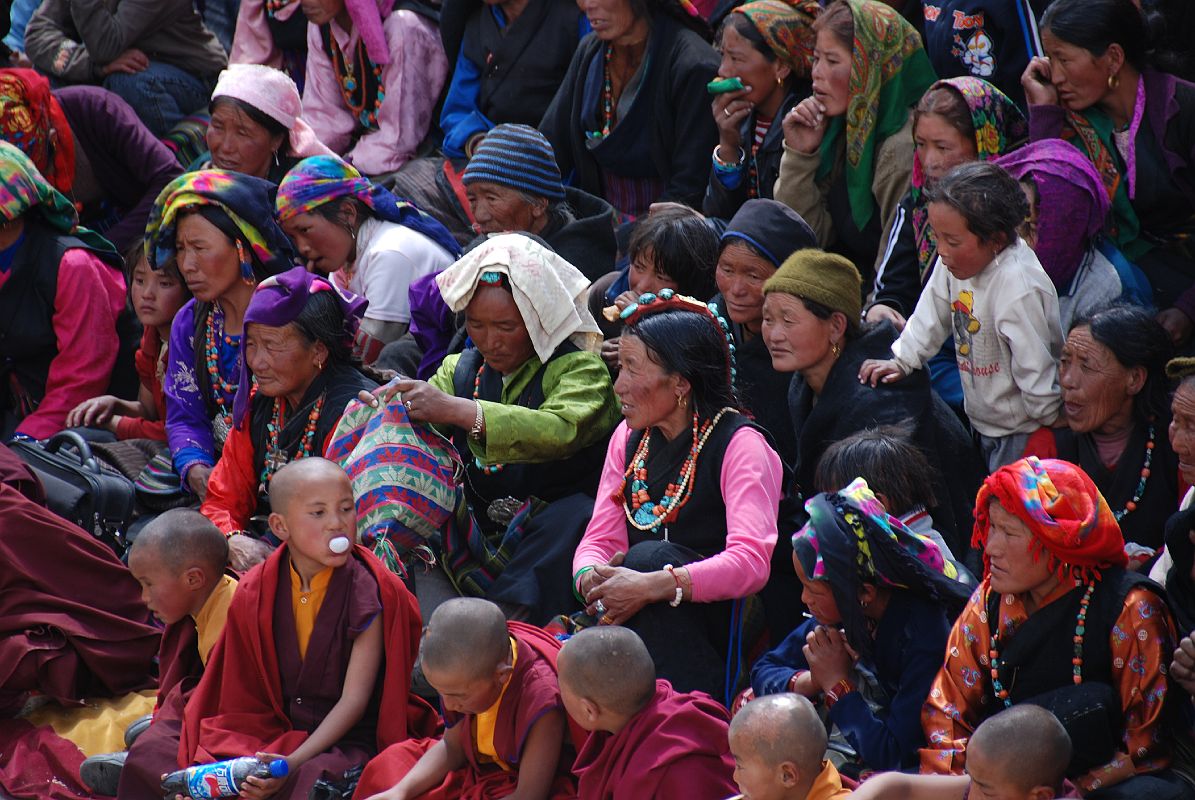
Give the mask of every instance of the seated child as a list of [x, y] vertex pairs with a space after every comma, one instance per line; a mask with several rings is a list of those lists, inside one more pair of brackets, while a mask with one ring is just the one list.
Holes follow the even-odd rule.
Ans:
[[729, 731], [729, 745], [736, 764], [734, 778], [741, 792], [740, 800], [835, 800], [849, 796], [850, 790], [843, 787], [838, 771], [824, 756], [828, 740], [825, 727], [812, 704], [806, 698], [793, 694], [778, 694], [757, 699], [747, 704], [732, 720]]
[[955, 168], [930, 191], [928, 211], [943, 269], [934, 269], [901, 335], [892, 346], [893, 359], [869, 359], [860, 367], [859, 380], [864, 383], [893, 382], [924, 366], [953, 332], [966, 413], [978, 435], [989, 470], [1020, 459], [1030, 434], [1057, 421], [1061, 408], [1058, 362], [1063, 342], [1056, 289], [1029, 245], [1016, 234], [1028, 212], [1028, 204], [1018, 184], [1006, 171], [988, 162], [972, 162]]
[[983, 798], [998, 798], [1002, 800], [1046, 800], [1062, 796], [1065, 770], [1071, 759], [1072, 745], [1066, 730], [1053, 714], [1042, 707], [1030, 704], [1017, 704], [991, 717], [978, 726], [968, 743], [967, 776], [945, 776], [886, 773], [872, 777], [850, 796], [854, 800], [976, 800]]
[[103, 395], [82, 402], [66, 415], [66, 427], [97, 427], [110, 431], [120, 440], [141, 438], [165, 442], [165, 397], [162, 384], [171, 324], [177, 312], [191, 296], [173, 261], [157, 271], [151, 270], [143, 254], [135, 264], [130, 276], [129, 295], [133, 309], [144, 329], [139, 350], [134, 355], [136, 371], [140, 380], [139, 396], [136, 401], [124, 400], [111, 395]]
[[225, 572], [229, 549], [224, 535], [200, 513], [192, 509], [172, 509], [157, 517], [140, 532], [128, 554], [129, 569], [141, 586], [142, 597], [152, 613], [165, 625], [159, 655], [159, 688], [154, 721], [127, 752], [98, 755], [87, 759], [81, 767], [82, 781], [100, 794], [116, 794], [118, 779], [129, 797], [140, 787], [142, 792], [158, 792], [161, 772], [173, 768], [185, 696], [199, 680], [211, 650], [221, 634], [237, 582]]
[[410, 741], [391, 746], [368, 764], [355, 795], [362, 798], [383, 787], [391, 786], [368, 800], [409, 800], [416, 798], [506, 797], [521, 800], [544, 800], [549, 797], [570, 798], [577, 794], [569, 771], [574, 749], [565, 746], [566, 717], [557, 682], [555, 660], [561, 644], [540, 628], [517, 622], [507, 622], [499, 606], [478, 598], [457, 598], [441, 604], [431, 616], [420, 647], [420, 661], [425, 678], [439, 692], [447, 729], [441, 740]]
[[213, 650], [203, 677], [185, 706], [176, 768], [246, 755], [286, 759], [291, 773], [284, 779], [249, 779], [253, 796], [306, 799], [314, 783], [326, 772], [336, 776], [367, 761], [381, 748], [409, 737], [409, 727], [425, 722], [427, 706], [408, 694], [420, 620], [417, 604], [400, 579], [363, 547], [340, 548], [355, 539], [354, 497], [348, 476], [335, 463], [313, 456], [282, 467], [271, 480], [271, 530], [284, 544], [242, 578], [230, 608], [224, 634]]
[[666, 680], [656, 680], [655, 666], [644, 643], [632, 630], [617, 626], [602, 626], [581, 631], [565, 643], [558, 660], [561, 697], [569, 716], [590, 733], [573, 766], [580, 800], [640, 800], [644, 798], [684, 798], [688, 800], [720, 800], [734, 793], [734, 763], [727, 744], [728, 714], [723, 707], [703, 693], [677, 693]]

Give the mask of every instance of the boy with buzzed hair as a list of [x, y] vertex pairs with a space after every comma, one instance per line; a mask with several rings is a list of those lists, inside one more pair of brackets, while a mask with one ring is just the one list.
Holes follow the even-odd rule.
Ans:
[[502, 797], [529, 800], [575, 797], [575, 784], [569, 772], [574, 751], [566, 742], [566, 719], [556, 677], [556, 657], [561, 644], [541, 629], [505, 619], [498, 605], [478, 598], [457, 598], [441, 604], [431, 616], [420, 647], [420, 662], [425, 678], [439, 692], [447, 729], [443, 738], [430, 744], [410, 741], [393, 746], [372, 761], [363, 775], [356, 796], [377, 800], [410, 800], [418, 798]]
[[644, 643], [632, 630], [617, 626], [601, 626], [581, 631], [566, 642], [558, 661], [561, 695], [569, 715], [590, 733], [573, 766], [580, 800], [640, 800], [644, 798], [684, 798], [688, 800], [721, 800], [736, 791], [731, 777], [735, 767], [727, 745], [728, 714], [722, 706], [703, 693], [679, 693], [665, 680], [657, 680], [654, 663]]
[[870, 778], [851, 796], [852, 800], [1009, 800], [1048, 800], [1063, 796], [1064, 777], [1072, 754], [1072, 744], [1066, 730], [1051, 712], [1039, 706], [1025, 703], [1013, 706], [989, 718], [979, 725], [969, 740], [967, 751], [967, 776], [910, 775], [899, 773], [887, 773]]
[[803, 696], [786, 693], [766, 696], [747, 703], [732, 719], [729, 732], [729, 744], [735, 763], [734, 779], [739, 788], [741, 800], [837, 800], [849, 796], [850, 790], [843, 787], [838, 771], [824, 756], [828, 740], [825, 726], [811, 702]]

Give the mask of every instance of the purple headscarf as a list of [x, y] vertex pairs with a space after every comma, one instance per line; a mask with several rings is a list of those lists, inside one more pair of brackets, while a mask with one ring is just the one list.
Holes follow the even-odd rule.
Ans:
[[[344, 335], [346, 344], [351, 344], [368, 303], [365, 298], [338, 289], [324, 277], [310, 273], [303, 267], [295, 267], [276, 276], [270, 277], [258, 284], [247, 308], [243, 320], [246, 333], [249, 324], [253, 323], [276, 327], [282, 327], [295, 321], [307, 304], [309, 296], [322, 291], [332, 292], [337, 300], [344, 318]], [[248, 409], [252, 385], [245, 350], [248, 336], [243, 334], [241, 341], [241, 375], [233, 407], [234, 425], [239, 426]]]
[[1038, 198], [1037, 241], [1033, 251], [1059, 291], [1065, 291], [1078, 270], [1092, 238], [1102, 230], [1111, 205], [1099, 174], [1089, 158], [1075, 147], [1060, 139], [1037, 140], [994, 161], [1019, 181], [1031, 180], [1036, 187]]

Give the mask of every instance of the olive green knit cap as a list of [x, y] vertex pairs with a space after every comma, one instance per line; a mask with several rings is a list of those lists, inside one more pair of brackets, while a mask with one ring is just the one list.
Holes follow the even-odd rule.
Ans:
[[764, 285], [764, 293], [781, 292], [813, 301], [845, 315], [849, 326], [853, 329], [859, 328], [862, 310], [861, 293], [861, 276], [854, 264], [843, 256], [816, 249], [803, 249], [790, 256]]

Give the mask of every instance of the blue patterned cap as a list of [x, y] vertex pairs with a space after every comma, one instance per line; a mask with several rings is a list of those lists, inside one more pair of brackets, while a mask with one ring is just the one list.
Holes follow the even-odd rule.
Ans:
[[481, 180], [514, 188], [534, 196], [562, 200], [565, 196], [561, 175], [552, 146], [542, 133], [530, 126], [519, 124], [501, 124], [489, 131], [476, 149], [462, 176], [462, 182], [467, 185]]

